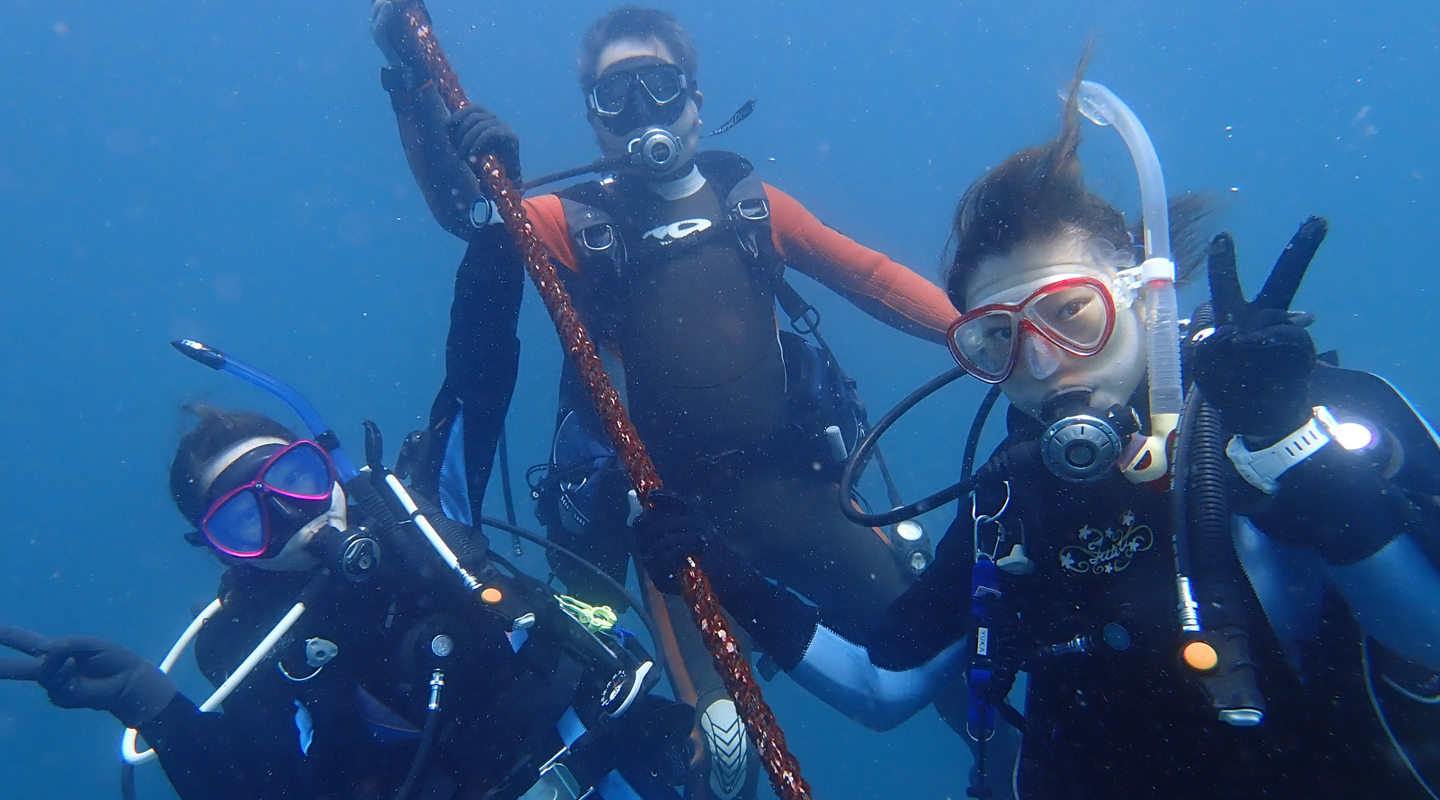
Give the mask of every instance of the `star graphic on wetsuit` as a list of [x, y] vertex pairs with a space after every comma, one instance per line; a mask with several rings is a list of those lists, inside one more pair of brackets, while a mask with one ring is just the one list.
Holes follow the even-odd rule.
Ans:
[[1132, 511], [1128, 510], [1121, 515], [1120, 520], [1126, 527], [1133, 525], [1135, 517]]
[[1073, 568], [1076, 562], [1073, 556], [1068, 553], [1063, 553], [1061, 559], [1062, 567], [1068, 569]]
[[1096, 532], [1086, 523], [1079, 531], [1079, 535], [1082, 540], [1089, 540]]

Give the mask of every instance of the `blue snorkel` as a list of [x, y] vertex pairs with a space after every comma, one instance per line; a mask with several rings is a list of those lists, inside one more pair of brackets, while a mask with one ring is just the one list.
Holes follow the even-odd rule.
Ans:
[[[310, 431], [314, 441], [329, 453], [342, 485], [347, 485], [360, 474], [341, 446], [337, 435], [326, 424], [312, 405], [292, 387], [253, 367], [195, 340], [183, 339], [172, 341], [172, 346], [188, 357], [208, 367], [234, 375], [281, 400], [299, 416]], [[446, 565], [458, 575], [468, 589], [479, 592], [485, 586], [461, 562], [454, 550], [445, 542], [434, 526], [419, 509], [409, 492], [397, 477], [378, 465], [378, 452], [369, 475], [387, 488], [406, 517], [413, 522]], [[487, 603], [499, 602], [500, 594], [497, 590], [493, 600], [486, 599]]]
[[170, 343], [182, 354], [206, 366], [232, 375], [274, 396], [293, 410], [306, 426], [314, 440], [329, 453], [342, 485], [360, 474], [342, 447], [338, 437], [323, 420], [317, 410], [294, 388], [266, 373], [195, 340], [181, 339]]

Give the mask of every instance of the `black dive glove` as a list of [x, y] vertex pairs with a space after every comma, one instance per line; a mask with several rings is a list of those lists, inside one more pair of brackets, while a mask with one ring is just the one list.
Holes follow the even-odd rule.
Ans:
[[45, 688], [52, 703], [61, 708], [87, 708], [109, 712], [127, 727], [136, 727], [152, 720], [164, 710], [178, 692], [175, 684], [156, 667], [125, 647], [99, 638], [74, 636], [49, 639], [20, 628], [0, 627], [0, 645], [25, 653], [31, 658], [0, 658], [0, 679], [33, 681]]
[[670, 594], [680, 594], [680, 573], [684, 570], [686, 559], [693, 556], [706, 572], [716, 593], [724, 604], [727, 596], [744, 591], [754, 580], [764, 580], [751, 564], [722, 541], [715, 526], [679, 498], [658, 492], [650, 496], [651, 506], [637, 519], [634, 525], [643, 562], [651, 580], [661, 591]]
[[447, 123], [449, 137], [457, 152], [474, 169], [478, 169], [487, 154], [495, 154], [505, 168], [507, 177], [518, 185], [522, 182], [519, 155], [519, 140], [513, 129], [491, 112], [478, 105], [472, 104], [464, 107], [454, 113]]
[[381, 70], [382, 85], [388, 92], [413, 91], [420, 88], [431, 79], [428, 66], [420, 54], [407, 20], [391, 0], [378, 0], [373, 5], [370, 25], [372, 38], [376, 45], [386, 57], [387, 66]]
[[679, 576], [688, 557], [694, 556], [707, 575], [714, 591], [728, 613], [754, 637], [759, 646], [772, 656], [782, 669], [790, 670], [800, 663], [820, 623], [818, 610], [806, 604], [795, 595], [767, 580], [749, 561], [724, 543], [714, 525], [678, 498], [660, 493], [651, 493], [651, 505], [635, 523], [639, 551], [651, 579], [660, 590], [672, 594], [680, 593]]
[[[1252, 512], [1237, 506], [1266, 534], [1287, 544], [1316, 547], [1326, 563], [1337, 566], [1353, 564], [1368, 558], [1402, 534], [1422, 524], [1420, 508], [1402, 490], [1384, 477], [1383, 470], [1390, 460], [1391, 448], [1383, 443], [1364, 451], [1348, 451], [1333, 441], [1277, 478], [1280, 489], [1274, 496], [1260, 500]], [[1259, 491], [1243, 495], [1253, 498]]]
[[1212, 333], [1196, 332], [1188, 343], [1192, 376], [1208, 402], [1219, 411], [1226, 430], [1244, 436], [1255, 446], [1266, 447], [1300, 428], [1312, 415], [1307, 389], [1317, 356], [1313, 342], [1288, 309], [1313, 256], [1326, 235], [1328, 225], [1323, 218], [1311, 217], [1302, 225], [1279, 258], [1260, 293], [1254, 300], [1246, 303], [1237, 274], [1234, 240], [1225, 232], [1211, 241], [1208, 267], [1216, 325]]
[[[1246, 303], [1237, 273], [1234, 244], [1227, 233], [1211, 241], [1209, 272], [1217, 328], [1207, 337], [1197, 332], [1189, 343], [1192, 373], [1206, 400], [1219, 410], [1224, 428], [1243, 437], [1250, 451], [1271, 446], [1304, 426], [1314, 414], [1308, 387], [1316, 359], [1314, 343], [1288, 308], [1328, 228], [1324, 219], [1313, 216], [1304, 223], [1284, 250], [1256, 299]], [[1353, 564], [1375, 553], [1418, 521], [1419, 510], [1402, 491], [1383, 476], [1383, 468], [1389, 461], [1389, 447], [1381, 445], [1353, 453], [1332, 442], [1275, 478], [1278, 488], [1272, 496], [1235, 481], [1234, 510], [1251, 518], [1267, 535], [1290, 544], [1316, 547], [1326, 562], [1335, 565]]]

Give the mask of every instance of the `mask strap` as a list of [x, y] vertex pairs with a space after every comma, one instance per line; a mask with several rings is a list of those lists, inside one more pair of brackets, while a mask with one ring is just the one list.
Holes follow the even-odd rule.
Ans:
[[284, 446], [291, 443], [282, 439], [271, 436], [259, 436], [243, 440], [222, 451], [220, 455], [213, 459], [201, 477], [201, 492], [208, 492], [216, 479], [227, 469], [243, 456], [253, 450], [266, 445], [276, 444]]

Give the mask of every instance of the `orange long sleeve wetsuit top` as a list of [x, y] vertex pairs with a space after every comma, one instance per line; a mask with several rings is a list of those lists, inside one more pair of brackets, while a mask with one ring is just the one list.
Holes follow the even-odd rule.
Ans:
[[[871, 316], [896, 329], [933, 342], [942, 342], [948, 327], [959, 314], [939, 287], [902, 265], [825, 225], [789, 194], [766, 184], [774, 243], [786, 264], [842, 295]], [[580, 272], [559, 197], [543, 194], [523, 201], [532, 224], [553, 257], [572, 271]]]

